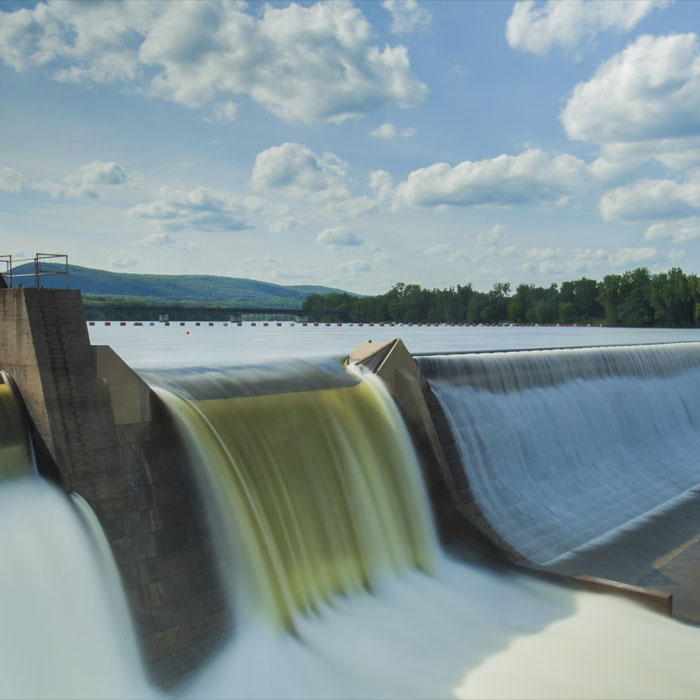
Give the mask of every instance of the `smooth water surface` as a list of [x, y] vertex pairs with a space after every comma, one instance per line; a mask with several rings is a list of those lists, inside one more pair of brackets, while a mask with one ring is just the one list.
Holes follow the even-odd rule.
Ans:
[[580, 327], [513, 327], [388, 326], [370, 325], [319, 326], [284, 323], [278, 327], [273, 321], [266, 327], [259, 321], [256, 326], [216, 323], [212, 326], [196, 326], [192, 321], [181, 327], [177, 321], [168, 326], [161, 324], [138, 326], [105, 326], [102, 321], [89, 328], [92, 344], [108, 344], [132, 367], [149, 368], [210, 364], [236, 364], [295, 358], [344, 357], [360, 343], [365, 341], [384, 342], [400, 336], [412, 354], [428, 354], [495, 350], [695, 341], [700, 341], [700, 329], [643, 329]]

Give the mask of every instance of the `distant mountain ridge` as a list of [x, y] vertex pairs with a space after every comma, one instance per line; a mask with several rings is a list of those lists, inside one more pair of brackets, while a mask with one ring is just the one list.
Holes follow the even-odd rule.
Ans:
[[[281, 285], [252, 279], [207, 275], [176, 275], [125, 273], [113, 272], [69, 264], [69, 285], [71, 289], [80, 289], [87, 301], [100, 297], [111, 297], [110, 301], [132, 302], [136, 300], [152, 303], [174, 303], [190, 305], [231, 306], [266, 306], [284, 308], [299, 308], [309, 294], [343, 293], [340, 289], [314, 285]], [[42, 276], [40, 284], [47, 288], [64, 288], [66, 279], [61, 275]], [[14, 268], [13, 274], [34, 274], [34, 264], [28, 263]], [[42, 270], [59, 271], [65, 269], [62, 265], [51, 263], [42, 263]], [[20, 282], [27, 287], [34, 286], [34, 277], [15, 278], [15, 286]]]

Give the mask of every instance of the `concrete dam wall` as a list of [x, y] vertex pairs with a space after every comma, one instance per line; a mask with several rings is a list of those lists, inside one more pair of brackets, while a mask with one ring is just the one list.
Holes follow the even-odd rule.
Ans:
[[[68, 492], [81, 495], [97, 516], [118, 567], [149, 672], [163, 688], [191, 676], [235, 632], [237, 615], [258, 615], [292, 634], [299, 619], [323, 608], [335, 596], [375, 588], [389, 572], [432, 571], [439, 543], [456, 557], [499, 568], [516, 566], [567, 585], [617, 592], [668, 614], [673, 594], [683, 603], [674, 610], [692, 621], [700, 608], [688, 593], [697, 579], [674, 578], [672, 553], [687, 540], [694, 514], [695, 472], [691, 461], [700, 425], [693, 408], [687, 375], [698, 365], [695, 346], [557, 355], [505, 357], [413, 358], [401, 340], [363, 344], [350, 353], [346, 368], [299, 363], [234, 371], [215, 367], [136, 374], [109, 346], [90, 346], [79, 291], [4, 289], [0, 291], [0, 369], [14, 385], [25, 404], [38, 470]], [[642, 445], [631, 477], [625, 470], [621, 435], [633, 441], [654, 430], [660, 438], [654, 452]], [[588, 399], [607, 410], [607, 452], [598, 427], [587, 428], [586, 411], [574, 413], [590, 389], [598, 393]], [[634, 433], [650, 383], [664, 402], [657, 415], [650, 406], [644, 424]], [[546, 454], [539, 437], [545, 432], [566, 437]], [[606, 468], [618, 481], [588, 477]], [[626, 391], [635, 398], [628, 406], [614, 403]], [[620, 493], [629, 499], [618, 511], [610, 503], [620, 503]], [[684, 451], [672, 452], [671, 445], [683, 442]]]

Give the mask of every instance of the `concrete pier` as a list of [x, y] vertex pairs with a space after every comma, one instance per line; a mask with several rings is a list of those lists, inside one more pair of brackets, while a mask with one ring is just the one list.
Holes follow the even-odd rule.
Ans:
[[66, 490], [78, 492], [93, 508], [105, 531], [121, 573], [146, 660], [155, 681], [166, 687], [176, 683], [199, 665], [217, 645], [230, 628], [231, 622], [210, 542], [200, 516], [197, 493], [176, 434], [155, 394], [110, 348], [90, 346], [79, 290], [0, 289], [0, 367], [12, 376], [27, 407], [34, 428], [35, 440], [46, 471], [54, 470]]

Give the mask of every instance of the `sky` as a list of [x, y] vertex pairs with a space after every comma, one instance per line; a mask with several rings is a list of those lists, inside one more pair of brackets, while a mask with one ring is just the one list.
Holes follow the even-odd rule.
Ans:
[[548, 284], [588, 276], [596, 279], [644, 265], [654, 272], [676, 267], [700, 273], [700, 3], [692, 0], [504, 1], [331, 0], [315, 3], [165, 2], [10, 2], [0, 2], [0, 254], [67, 253], [71, 263], [122, 272], [226, 275], [289, 284], [322, 284], [367, 294], [385, 292], [397, 281], [441, 288], [470, 283], [483, 292], [497, 282]]

